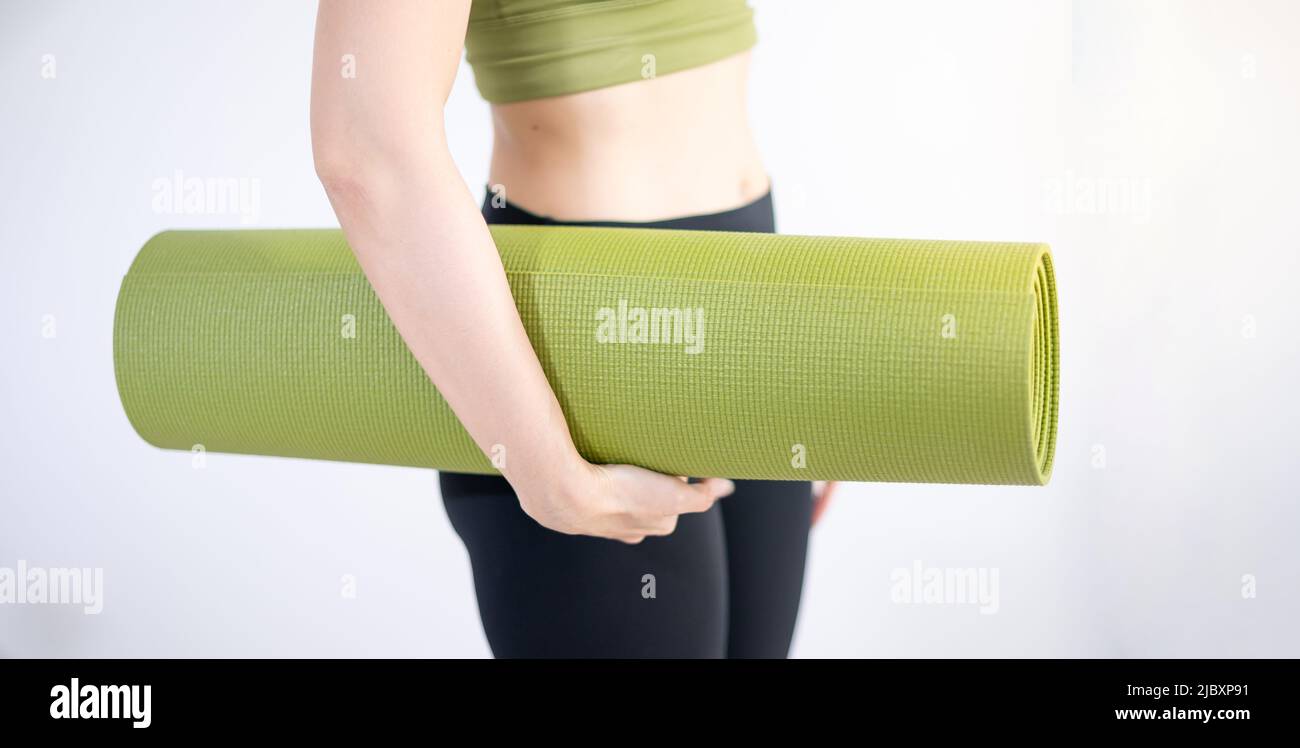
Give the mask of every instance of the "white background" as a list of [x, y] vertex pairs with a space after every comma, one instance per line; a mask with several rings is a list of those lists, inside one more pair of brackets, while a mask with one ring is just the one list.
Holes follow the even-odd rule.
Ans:
[[[1300, 511], [1297, 507], [1297, 327], [1294, 294], [1300, 190], [1300, 3], [1070, 1], [759, 2], [752, 95], [753, 116], [774, 182], [779, 226], [784, 233], [1048, 241], [1054, 247], [1061, 303], [1062, 399], [1056, 475], [1047, 489], [847, 484], [814, 536], [795, 656], [1300, 656]], [[0, 656], [485, 656], [466, 555], [446, 520], [432, 471], [209, 454], [205, 470], [192, 469], [189, 454], [149, 448], [132, 432], [119, 403], [112, 374], [111, 329], [117, 285], [142, 241], [163, 227], [336, 226], [311, 164], [307, 113], [314, 6], [312, 2], [6, 2], [0, 15], [0, 531], [0, 566], [103, 567], [105, 610], [88, 617], [76, 606], [0, 605]], [[997, 568], [1001, 593], [996, 616], [968, 606], [893, 604], [890, 571], [920, 561], [928, 566]], [[186, 176], [257, 178], [261, 187], [257, 216], [158, 214], [152, 184], [180, 169]], [[463, 66], [447, 111], [453, 149], [469, 185], [485, 183], [490, 135], [488, 113]], [[1130, 188], [1130, 199], [1096, 208], [1083, 195], [1098, 184]], [[356, 599], [341, 596], [342, 576], [356, 577]], [[1243, 575], [1255, 575], [1257, 597], [1243, 597]], [[56, 77], [41, 75], [51, 54]]]

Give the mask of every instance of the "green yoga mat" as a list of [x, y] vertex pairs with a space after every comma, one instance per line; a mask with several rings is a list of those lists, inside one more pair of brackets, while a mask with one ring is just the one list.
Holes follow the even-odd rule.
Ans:
[[[633, 463], [670, 474], [759, 479], [816, 479], [1042, 485], [1050, 476], [1057, 420], [1058, 344], [1055, 289], [1049, 249], [1043, 244], [865, 239], [616, 228], [499, 226], [492, 228], [521, 317], [583, 455], [595, 463]], [[494, 472], [396, 333], [339, 230], [164, 231], [146, 243], [123, 280], [116, 310], [114, 352], [118, 388], [129, 421], [145, 440], [159, 447], [428, 467], [459, 472]]]

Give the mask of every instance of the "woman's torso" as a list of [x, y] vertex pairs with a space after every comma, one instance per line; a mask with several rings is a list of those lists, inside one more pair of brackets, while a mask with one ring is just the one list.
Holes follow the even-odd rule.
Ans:
[[[654, 74], [653, 64], [636, 50], [670, 49], [670, 40], [659, 43], [638, 39], [618, 52], [622, 57], [634, 56], [642, 79], [575, 93], [491, 104], [495, 135], [489, 181], [504, 188], [508, 200], [534, 213], [564, 220], [651, 221], [680, 216], [723, 211], [748, 203], [768, 192], [768, 180], [748, 123], [746, 94], [753, 22], [745, 15], [750, 40], [747, 44], [731, 19], [726, 30], [692, 35], [699, 60], [713, 50], [743, 49], [716, 60], [664, 74]], [[718, 13], [735, 13], [734, 0], [718, 0]], [[639, 30], [625, 26], [618, 33], [637, 37]], [[682, 6], [682, 11], [700, 15], [699, 6]], [[553, 26], [546, 31], [552, 34], [564, 31]]]

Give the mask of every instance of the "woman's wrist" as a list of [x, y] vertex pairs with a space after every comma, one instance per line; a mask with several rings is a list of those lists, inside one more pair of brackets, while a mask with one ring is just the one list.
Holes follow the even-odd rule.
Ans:
[[523, 502], [533, 500], [552, 502], [560, 499], [564, 496], [582, 493], [593, 476], [592, 465], [581, 456], [571, 443], [549, 450], [524, 456], [513, 463], [507, 459], [500, 471]]

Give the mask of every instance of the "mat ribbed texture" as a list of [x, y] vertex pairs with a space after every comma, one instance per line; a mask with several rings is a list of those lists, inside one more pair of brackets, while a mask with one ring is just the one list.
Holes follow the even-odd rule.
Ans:
[[[741, 478], [1021, 484], [1043, 485], [1051, 472], [1057, 418], [1058, 342], [1055, 289], [1049, 250], [1042, 244], [891, 240], [615, 228], [498, 226], [492, 228], [523, 321], [581, 451], [591, 462], [636, 464], [671, 474]], [[129, 420], [144, 440], [161, 447], [429, 467], [460, 472], [494, 472], [402, 342], [338, 230], [165, 231], [146, 243], [123, 281], [116, 312], [114, 350], [118, 388]]]

